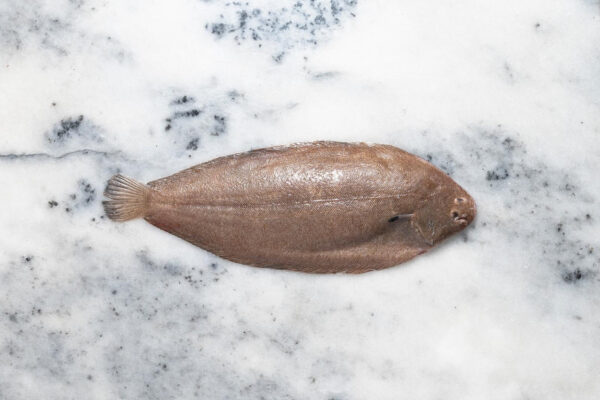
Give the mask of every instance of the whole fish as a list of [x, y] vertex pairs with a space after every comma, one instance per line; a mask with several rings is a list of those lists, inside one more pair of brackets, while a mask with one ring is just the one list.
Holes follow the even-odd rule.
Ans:
[[108, 217], [118, 222], [141, 217], [157, 227], [224, 258], [241, 264], [314, 273], [360, 273], [394, 266], [425, 252], [450, 235], [465, 228], [476, 216], [476, 207], [473, 198], [446, 174], [421, 158], [389, 145], [330, 142], [316, 142], [261, 149], [214, 159], [145, 185], [121, 175], [115, 175], [109, 181], [104, 195], [111, 199], [103, 203]]

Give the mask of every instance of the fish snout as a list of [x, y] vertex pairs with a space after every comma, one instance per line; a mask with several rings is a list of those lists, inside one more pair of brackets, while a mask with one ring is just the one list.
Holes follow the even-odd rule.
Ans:
[[461, 196], [454, 199], [454, 205], [451, 211], [451, 216], [456, 223], [460, 225], [466, 226], [470, 224], [474, 219], [476, 215], [476, 206], [474, 201], [471, 197], [467, 195], [468, 196]]

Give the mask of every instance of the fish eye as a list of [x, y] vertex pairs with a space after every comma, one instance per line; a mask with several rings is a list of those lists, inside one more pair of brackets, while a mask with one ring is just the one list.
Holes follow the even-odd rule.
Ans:
[[457, 198], [453, 201], [457, 204], [465, 202], [465, 199], [463, 197], [459, 197]]

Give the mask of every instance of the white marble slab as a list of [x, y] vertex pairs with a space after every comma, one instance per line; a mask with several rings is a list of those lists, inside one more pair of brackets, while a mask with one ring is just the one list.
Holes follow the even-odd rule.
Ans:
[[[547, 399], [600, 399], [600, 184], [600, 6], [597, 0], [457, 1], [254, 0], [240, 3], [224, 1], [4, 0], [0, 2], [0, 379], [1, 399]], [[317, 276], [247, 267], [219, 259], [140, 220], [121, 225], [107, 220], [100, 205], [106, 180], [117, 171], [146, 182], [215, 157], [265, 146], [324, 139], [389, 143], [416, 153], [444, 169], [477, 199], [479, 215], [472, 227], [430, 253], [401, 266], [359, 276]]]

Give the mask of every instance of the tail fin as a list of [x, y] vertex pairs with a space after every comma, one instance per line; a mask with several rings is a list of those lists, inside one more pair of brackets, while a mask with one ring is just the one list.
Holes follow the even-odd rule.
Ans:
[[103, 201], [104, 210], [106, 214], [111, 220], [120, 221], [125, 221], [145, 216], [148, 209], [151, 188], [130, 178], [117, 174], [110, 179], [103, 194], [111, 200]]

